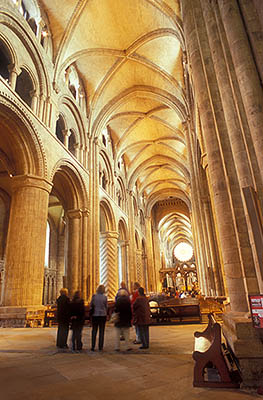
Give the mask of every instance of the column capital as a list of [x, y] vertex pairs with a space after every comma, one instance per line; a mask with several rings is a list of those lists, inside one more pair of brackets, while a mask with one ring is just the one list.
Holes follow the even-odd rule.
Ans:
[[23, 71], [15, 64], [13, 63], [8, 65], [8, 71], [11, 73], [12, 72], [16, 74], [17, 75], [18, 75]]
[[82, 215], [82, 210], [80, 209], [70, 209], [72, 210], [67, 210], [66, 214], [68, 218], [73, 219], [80, 219]]
[[88, 208], [84, 208], [80, 210], [82, 214], [83, 217], [89, 217], [90, 213], [89, 209]]
[[115, 231], [108, 231], [100, 233], [100, 235], [102, 238], [111, 239], [115, 239], [117, 240], [119, 236], [119, 233]]
[[31, 175], [18, 175], [16, 176], [12, 176], [11, 179], [11, 184], [13, 192], [14, 192], [19, 189], [25, 187], [33, 187], [41, 189], [50, 193], [53, 185], [53, 183], [49, 182], [49, 181], [42, 177]]

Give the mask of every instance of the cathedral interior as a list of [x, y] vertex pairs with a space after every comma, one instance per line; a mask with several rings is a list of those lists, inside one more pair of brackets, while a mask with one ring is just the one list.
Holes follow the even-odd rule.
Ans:
[[47, 0], [0, 0], [0, 326], [21, 326], [27, 314], [54, 304], [61, 288], [67, 287], [71, 296], [79, 289], [87, 303], [100, 283], [105, 285], [108, 298], [113, 299], [122, 280], [130, 289], [137, 280], [148, 294], [161, 293], [164, 279], [167, 286], [184, 290], [198, 289], [201, 296], [226, 297], [229, 305], [222, 317], [223, 333], [239, 361], [246, 383], [263, 381], [263, 299], [260, 314], [262, 326], [257, 330], [252, 322], [249, 297], [263, 293], [263, 52], [263, 5], [261, 0]]

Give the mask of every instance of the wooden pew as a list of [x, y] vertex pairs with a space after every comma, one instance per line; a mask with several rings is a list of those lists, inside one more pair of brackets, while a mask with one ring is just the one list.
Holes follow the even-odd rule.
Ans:
[[165, 305], [161, 304], [157, 306], [150, 307], [152, 324], [158, 324], [163, 325], [168, 324], [179, 323], [196, 322], [194, 323], [200, 322], [200, 309], [199, 304], [175, 304]]
[[193, 353], [193, 358], [195, 361], [193, 386], [198, 387], [220, 387], [231, 388], [240, 386], [241, 379], [239, 374], [234, 365], [230, 363], [229, 354], [226, 353], [226, 349], [223, 349], [221, 342], [221, 326], [216, 321], [212, 313], [208, 315], [209, 321], [207, 328], [202, 332], [194, 332], [195, 342], [195, 349]]

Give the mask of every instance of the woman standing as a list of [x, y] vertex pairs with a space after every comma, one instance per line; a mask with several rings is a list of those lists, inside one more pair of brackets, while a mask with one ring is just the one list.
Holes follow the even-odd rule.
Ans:
[[85, 320], [85, 310], [84, 301], [81, 297], [81, 292], [77, 290], [74, 294], [71, 304], [70, 303], [71, 309], [71, 316], [72, 338], [72, 351], [74, 352], [78, 352], [82, 350], [82, 333], [83, 327]]
[[141, 342], [142, 342], [142, 346], [138, 347], [141, 349], [145, 349], [149, 348], [149, 335], [150, 313], [150, 308], [148, 300], [144, 294], [144, 290], [141, 286], [138, 290], [138, 294], [139, 294], [135, 301], [133, 305], [133, 312], [134, 316], [133, 323], [138, 326], [139, 334]]
[[92, 338], [91, 351], [95, 351], [96, 339], [98, 328], [99, 330], [99, 351], [103, 351], [104, 339], [104, 335], [107, 313], [107, 298], [105, 294], [105, 289], [104, 285], [99, 285], [95, 293], [92, 297], [90, 308], [93, 310], [92, 315]]
[[115, 307], [115, 311], [119, 316], [118, 320], [115, 324], [115, 351], [120, 351], [120, 336], [124, 337], [125, 343], [125, 350], [127, 351], [131, 350], [129, 343], [129, 332], [131, 325], [132, 313], [131, 309], [131, 305], [129, 297], [127, 290], [123, 289], [118, 292], [119, 293], [116, 302]]

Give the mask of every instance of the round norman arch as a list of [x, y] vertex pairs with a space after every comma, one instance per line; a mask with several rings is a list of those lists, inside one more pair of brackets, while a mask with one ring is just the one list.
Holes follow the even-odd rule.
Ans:
[[110, 204], [107, 199], [102, 199], [100, 202], [100, 232], [112, 231], [116, 231], [116, 222], [115, 218], [114, 213]]
[[88, 197], [86, 187], [84, 181], [79, 172], [76, 168], [70, 161], [66, 160], [60, 160], [54, 167], [50, 179], [53, 183], [53, 188], [51, 193], [55, 193], [59, 197], [62, 204], [65, 210], [75, 210], [83, 208], [88, 204]]
[[2, 96], [0, 107], [0, 131], [3, 133], [0, 136], [0, 158], [2, 159], [2, 163], [9, 166], [7, 172], [11, 175], [31, 175], [47, 177], [47, 170], [46, 157], [42, 143], [32, 123], [25, 116], [21, 114], [21, 111]]

